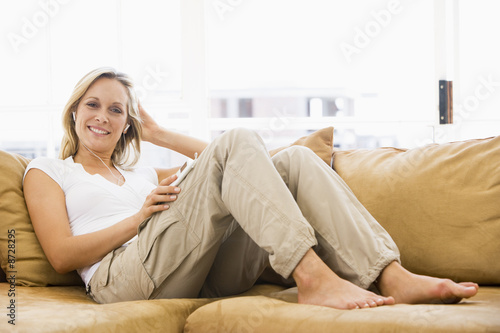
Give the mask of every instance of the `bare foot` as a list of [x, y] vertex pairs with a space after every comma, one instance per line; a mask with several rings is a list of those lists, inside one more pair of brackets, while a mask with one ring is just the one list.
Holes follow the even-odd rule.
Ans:
[[363, 289], [339, 277], [317, 256], [313, 250], [309, 250], [294, 271], [293, 276], [297, 284], [298, 290], [298, 302], [303, 304], [320, 305], [340, 309], [351, 309], [375, 307], [383, 305], [395, 304], [394, 298], [381, 296]]
[[405, 303], [409, 304], [426, 303], [443, 303], [450, 304], [459, 302], [464, 298], [468, 298], [477, 294], [478, 289], [478, 285], [470, 282], [456, 283], [451, 280], [436, 278], [414, 274], [406, 270], [398, 262], [393, 262], [384, 269], [379, 279], [378, 287], [383, 295], [392, 295], [397, 303]]

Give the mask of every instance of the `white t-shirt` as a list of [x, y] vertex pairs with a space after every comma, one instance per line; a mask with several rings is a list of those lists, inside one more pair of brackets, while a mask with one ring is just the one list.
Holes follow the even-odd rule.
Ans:
[[[159, 185], [156, 171], [152, 168], [138, 168], [131, 171], [118, 170], [125, 179], [125, 183], [121, 186], [116, 185], [97, 174], [93, 175], [87, 173], [81, 164], [74, 162], [72, 156], [64, 160], [40, 157], [31, 161], [27, 167], [25, 173], [34, 168], [39, 169], [52, 178], [61, 188], [65, 195], [66, 205], [71, 231], [74, 236], [93, 232], [109, 227], [124, 219], [133, 215], [139, 211], [149, 193]], [[77, 270], [85, 284], [87, 285], [100, 264], [100, 262]], [[136, 238], [134, 237], [122, 246], [126, 246]]]

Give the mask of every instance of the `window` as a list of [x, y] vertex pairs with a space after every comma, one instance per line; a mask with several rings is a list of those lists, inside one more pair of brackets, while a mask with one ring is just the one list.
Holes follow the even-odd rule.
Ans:
[[[56, 156], [62, 134], [60, 123], [61, 111], [76, 81], [95, 66], [110, 65], [128, 73], [135, 79], [142, 102], [150, 113], [166, 127], [209, 140], [227, 129], [240, 126], [255, 129], [270, 148], [288, 144], [298, 137], [327, 126], [335, 126], [335, 145], [341, 148], [392, 146], [411, 147], [427, 143], [495, 135], [499, 126], [500, 78], [497, 63], [500, 53], [495, 33], [500, 27], [494, 15], [500, 8], [495, 0], [445, 0], [441, 1], [361, 0], [354, 2], [331, 0], [287, 1], [171, 0], [49, 1], [27, 0], [22, 2], [4, 2], [0, 4], [0, 34], [4, 43], [0, 53], [0, 117], [0, 148], [20, 152], [30, 157], [41, 155]], [[438, 125], [438, 79], [453, 79], [456, 124]], [[185, 158], [144, 144], [143, 159], [154, 165], [181, 165]], [[444, 44], [452, 44], [452, 50], [442, 57]], [[441, 74], [443, 67], [452, 68], [444, 78]]]
[[278, 0], [274, 1], [256, 0], [250, 2], [218, 1], [205, 1], [207, 8], [208, 80], [209, 98], [230, 101], [236, 98], [251, 99], [254, 121], [228, 122], [223, 118], [235, 116], [218, 111], [219, 102], [213, 103], [210, 115], [213, 124], [241, 125], [264, 131], [269, 129], [269, 118], [283, 117], [290, 137], [284, 137], [282, 127], [268, 145], [279, 145], [318, 128], [332, 125], [336, 127], [335, 141], [341, 147], [377, 146], [381, 144], [400, 145], [419, 139], [429, 138], [432, 132], [429, 127], [435, 121], [434, 92], [434, 32], [432, 24], [421, 24], [427, 21], [433, 22], [434, 6], [432, 1], [409, 2], [405, 1], [377, 1], [369, 0], [352, 2], [324, 0], [294, 1]]
[[454, 113], [457, 120], [453, 131], [460, 132], [460, 139], [467, 139], [498, 135], [500, 126], [500, 114], [499, 110], [500, 100], [500, 68], [499, 64], [500, 54], [500, 45], [496, 40], [496, 35], [500, 28], [500, 23], [496, 15], [500, 10], [500, 2], [488, 0], [460, 0], [459, 4], [458, 27], [457, 67], [458, 77], [460, 83], [455, 89], [459, 95], [455, 102]]

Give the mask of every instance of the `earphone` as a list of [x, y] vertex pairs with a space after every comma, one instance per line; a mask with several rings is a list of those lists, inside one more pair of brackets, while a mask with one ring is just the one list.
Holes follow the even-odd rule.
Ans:
[[[73, 121], [76, 122], [76, 112], [72, 112]], [[124, 129], [123, 133], [125, 134], [129, 127], [130, 127], [130, 123], [129, 125], [128, 123]]]

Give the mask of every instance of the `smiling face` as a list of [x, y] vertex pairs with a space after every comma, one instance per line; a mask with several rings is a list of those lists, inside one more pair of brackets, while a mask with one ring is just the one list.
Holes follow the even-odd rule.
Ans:
[[78, 137], [81, 142], [92, 150], [99, 153], [111, 156], [118, 141], [126, 128], [128, 119], [127, 108], [129, 100], [126, 88], [118, 80], [106, 78], [100, 78], [91, 85], [85, 94], [81, 99], [76, 111], [75, 129]]

